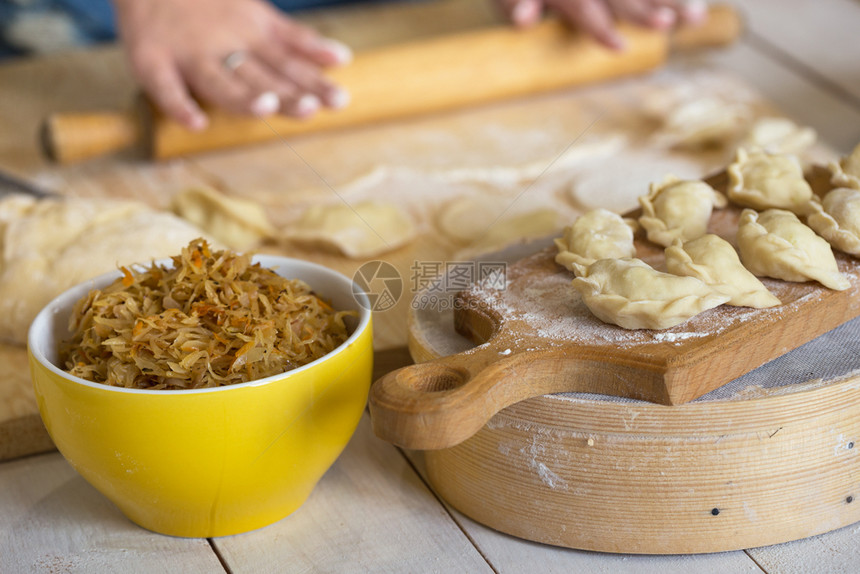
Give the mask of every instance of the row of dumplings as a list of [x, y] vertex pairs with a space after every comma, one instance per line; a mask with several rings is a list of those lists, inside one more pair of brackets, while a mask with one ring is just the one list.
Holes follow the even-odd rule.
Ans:
[[[650, 193], [639, 198], [642, 210], [638, 223], [601, 208], [582, 215], [555, 240], [558, 251], [556, 261], [576, 274], [573, 283], [589, 310], [602, 321], [630, 329], [663, 329], [673, 327], [703, 311], [723, 304], [759, 308], [780, 305], [779, 299], [769, 292], [756, 276], [763, 276], [795, 282], [814, 280], [831, 289], [844, 290], [851, 284], [838, 269], [831, 246], [855, 256], [860, 256], [860, 145], [849, 155], [829, 165], [835, 187], [820, 201], [805, 179], [800, 162], [792, 155], [740, 149], [728, 169], [728, 199], [703, 181], [667, 177], [661, 184], [651, 184]], [[739, 254], [729, 242], [706, 231], [714, 208], [724, 208], [730, 200], [744, 209], [739, 217], [736, 239]], [[641, 225], [650, 241], [663, 246], [667, 273], [659, 272], [635, 256], [634, 232]]]

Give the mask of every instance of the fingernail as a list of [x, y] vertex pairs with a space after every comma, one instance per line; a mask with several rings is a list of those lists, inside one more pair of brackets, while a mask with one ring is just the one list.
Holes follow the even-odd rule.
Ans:
[[524, 25], [532, 23], [536, 19], [538, 4], [530, 0], [522, 0], [515, 5], [511, 14], [511, 18], [514, 24], [520, 25]]
[[208, 126], [208, 118], [201, 108], [194, 101], [190, 101], [186, 107], [187, 117], [187, 127], [192, 131], [201, 131]]
[[669, 27], [675, 24], [677, 17], [675, 12], [669, 8], [664, 6], [659, 8], [653, 13], [652, 20], [653, 24], [658, 27], [663, 28]]
[[318, 97], [312, 94], [305, 94], [297, 101], [295, 109], [297, 114], [300, 116], [305, 116], [310, 115], [318, 111], [321, 106], [321, 102]]
[[619, 51], [624, 51], [627, 47], [627, 42], [625, 38], [620, 34], [616, 32], [611, 32], [605, 39], [607, 46], [614, 50]]
[[336, 88], [331, 94], [329, 98], [329, 104], [332, 109], [341, 109], [347, 106], [351, 100], [351, 96], [349, 92], [341, 88]]
[[280, 108], [280, 99], [276, 93], [270, 91], [263, 93], [255, 99], [251, 105], [251, 112], [256, 116], [267, 116], [275, 113]]
[[195, 114], [189, 117], [189, 128], [193, 131], [201, 131], [205, 129], [208, 125], [208, 119], [205, 115], [201, 114]]
[[323, 38], [318, 41], [318, 49], [326, 51], [332, 54], [338, 64], [342, 65], [347, 64], [353, 60], [353, 52], [348, 46], [339, 41], [328, 38]]
[[688, 0], [683, 7], [683, 15], [686, 20], [693, 22], [697, 22], [703, 20], [707, 14], [708, 8], [707, 3], [703, 0]]

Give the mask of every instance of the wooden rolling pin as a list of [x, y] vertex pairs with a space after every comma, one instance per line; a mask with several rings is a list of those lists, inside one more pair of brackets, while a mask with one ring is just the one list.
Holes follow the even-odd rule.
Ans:
[[347, 108], [336, 112], [323, 111], [310, 120], [299, 120], [279, 115], [262, 120], [209, 109], [210, 126], [202, 132], [190, 132], [157, 111], [145, 98], [131, 111], [50, 115], [41, 130], [42, 148], [47, 156], [60, 163], [71, 163], [135, 147], [154, 160], [319, 131], [417, 115], [573, 86], [649, 71], [665, 62], [670, 49], [686, 49], [725, 45], [737, 39], [741, 28], [739, 15], [729, 6], [711, 6], [708, 20], [700, 26], [680, 28], [670, 35], [625, 25], [619, 26], [628, 46], [624, 52], [616, 53], [550, 19], [525, 32], [509, 26], [489, 28], [365, 51], [357, 54], [351, 65], [330, 71], [330, 78], [351, 92], [352, 102]]

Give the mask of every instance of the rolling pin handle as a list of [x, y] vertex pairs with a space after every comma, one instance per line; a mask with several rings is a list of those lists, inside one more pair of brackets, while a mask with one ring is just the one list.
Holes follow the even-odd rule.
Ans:
[[670, 45], [672, 51], [691, 51], [702, 49], [726, 46], [736, 41], [741, 35], [743, 28], [743, 21], [735, 6], [724, 4], [716, 4], [709, 7], [708, 16], [703, 23], [696, 25], [682, 25], [670, 34]]
[[132, 147], [142, 141], [143, 130], [136, 116], [131, 112], [98, 112], [94, 113], [64, 114], [53, 114], [46, 119], [40, 128], [39, 137], [42, 151], [47, 158], [60, 164], [67, 164], [112, 154]]

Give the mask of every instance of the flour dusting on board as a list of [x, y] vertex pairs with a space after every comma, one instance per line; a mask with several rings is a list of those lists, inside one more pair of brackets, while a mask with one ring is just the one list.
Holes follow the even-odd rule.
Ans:
[[[501, 316], [503, 322], [516, 321], [519, 335], [536, 335], [547, 347], [560, 346], [573, 342], [582, 342], [598, 346], [609, 345], [623, 347], [657, 344], [683, 345], [691, 341], [714, 337], [733, 327], [756, 318], [776, 319], [820, 298], [827, 290], [816, 283], [789, 283], [765, 278], [762, 283], [782, 301], [782, 305], [768, 309], [723, 306], [703, 312], [678, 326], [664, 330], [630, 330], [602, 322], [590, 312], [572, 285], [574, 275], [554, 262], [555, 248], [549, 247], [508, 267], [507, 281], [504, 289], [494, 289], [480, 282], [470, 289], [468, 297], [485, 305]], [[855, 284], [859, 281], [860, 265], [856, 260], [839, 255], [840, 270], [847, 274]]]

